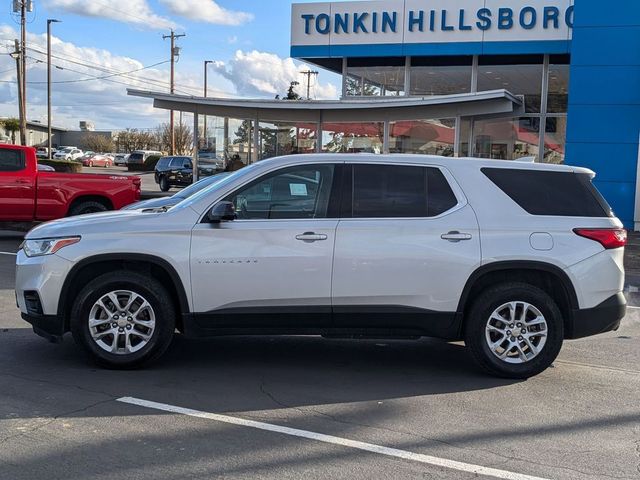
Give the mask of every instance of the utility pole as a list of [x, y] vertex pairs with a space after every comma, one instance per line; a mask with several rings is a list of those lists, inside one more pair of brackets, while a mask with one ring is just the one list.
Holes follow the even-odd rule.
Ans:
[[[208, 97], [207, 96], [207, 88], [208, 84], [207, 77], [208, 79], [207, 72], [207, 65], [214, 62], [206, 59], [204, 62], [204, 98]], [[204, 144], [205, 148], [208, 148], [207, 125], [207, 117], [205, 113], [204, 118], [204, 126], [203, 124], [204, 134], [203, 136], [204, 140]]]
[[18, 74], [18, 90], [21, 91], [21, 101], [19, 100], [21, 140], [22, 145], [27, 145], [26, 132], [27, 99], [26, 92], [26, 14], [33, 11], [33, 7], [32, 0], [13, 0], [13, 12], [20, 14], [21, 37], [19, 46], [16, 44], [16, 49], [17, 59], [19, 63]]
[[26, 22], [27, 0], [21, 0], [20, 4], [21, 26], [21, 70], [22, 92], [23, 123], [24, 133], [22, 143], [25, 147], [27, 144], [26, 134], [27, 110], [27, 101], [26, 78]]
[[24, 97], [22, 77], [23, 77], [21, 57], [21, 49], [19, 40], [15, 39], [14, 43], [15, 47], [15, 51], [9, 55], [16, 60], [16, 65], [18, 94], [19, 129], [20, 131], [20, 144], [26, 146], [26, 120], [24, 117]]
[[308, 71], [299, 72], [303, 75], [307, 76], [307, 95], [306, 99], [310, 101], [310, 94], [311, 78], [312, 74], [315, 78], [319, 73], [320, 72], [316, 71], [306, 70]]
[[[186, 36], [185, 34], [175, 34], [172, 28], [170, 35], [163, 35], [163, 39], [170, 38], [171, 70], [170, 71], [170, 92], [172, 95], [175, 91], [175, 61], [179, 54], [180, 48], [175, 46], [175, 39]], [[170, 110], [170, 124], [171, 146], [170, 154], [175, 156], [175, 134], [174, 115], [174, 111]]]
[[48, 159], [52, 159], [52, 120], [51, 97], [51, 23], [58, 23], [61, 21], [54, 19], [47, 19], [47, 111], [48, 147]]

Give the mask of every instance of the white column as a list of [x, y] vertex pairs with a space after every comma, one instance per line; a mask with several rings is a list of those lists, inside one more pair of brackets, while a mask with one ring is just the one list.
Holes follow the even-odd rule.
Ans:
[[198, 123], [199, 117], [197, 108], [196, 108], [193, 115], [194, 115], [193, 138], [194, 145], [192, 182], [194, 183], [199, 180], [199, 127]]

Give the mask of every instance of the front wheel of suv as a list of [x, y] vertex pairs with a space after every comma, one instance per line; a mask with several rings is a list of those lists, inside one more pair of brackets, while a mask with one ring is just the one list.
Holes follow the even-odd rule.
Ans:
[[166, 192], [170, 190], [170, 185], [167, 177], [165, 176], [161, 176], [159, 181], [159, 185], [160, 189], [162, 192]]
[[158, 358], [165, 352], [172, 340], [175, 329], [175, 308], [168, 291], [154, 278], [127, 270], [105, 273], [89, 282], [80, 292], [75, 299], [71, 314], [71, 330], [75, 341], [85, 349], [96, 363], [107, 368], [127, 369], [135, 368]]
[[481, 293], [474, 302], [466, 319], [465, 334], [465, 341], [479, 365], [490, 374], [501, 377], [523, 379], [537, 375], [550, 366], [556, 358], [562, 346], [564, 336], [562, 315], [555, 301], [544, 291], [532, 285], [524, 283], [506, 283], [489, 288]]

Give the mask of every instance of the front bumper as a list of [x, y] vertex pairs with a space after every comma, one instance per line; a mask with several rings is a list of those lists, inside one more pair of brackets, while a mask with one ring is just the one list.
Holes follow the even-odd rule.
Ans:
[[34, 333], [54, 343], [60, 343], [65, 332], [65, 323], [63, 317], [56, 315], [31, 315], [23, 313], [21, 315], [23, 319], [32, 325]]
[[617, 330], [626, 313], [626, 300], [622, 292], [610, 297], [595, 307], [586, 309], [576, 309], [566, 327], [565, 338], [570, 339], [575, 339], [582, 338], [607, 332]]

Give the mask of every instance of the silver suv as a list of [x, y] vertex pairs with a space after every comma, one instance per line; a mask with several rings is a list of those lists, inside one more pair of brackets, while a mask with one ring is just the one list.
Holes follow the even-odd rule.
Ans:
[[557, 356], [563, 341], [616, 329], [625, 313], [623, 253], [627, 233], [591, 182], [592, 171], [566, 166], [428, 156], [316, 155], [285, 157], [260, 162], [236, 172], [173, 207], [105, 213], [50, 222], [30, 231], [17, 258], [16, 294], [23, 318], [32, 324], [36, 333], [57, 341], [67, 332], [99, 363], [111, 367], [131, 368], [157, 358], [167, 349], [176, 330], [188, 337], [248, 334], [298, 334], [358, 338], [434, 336], [452, 341], [464, 340], [481, 366], [491, 374], [522, 379], [545, 370]]

